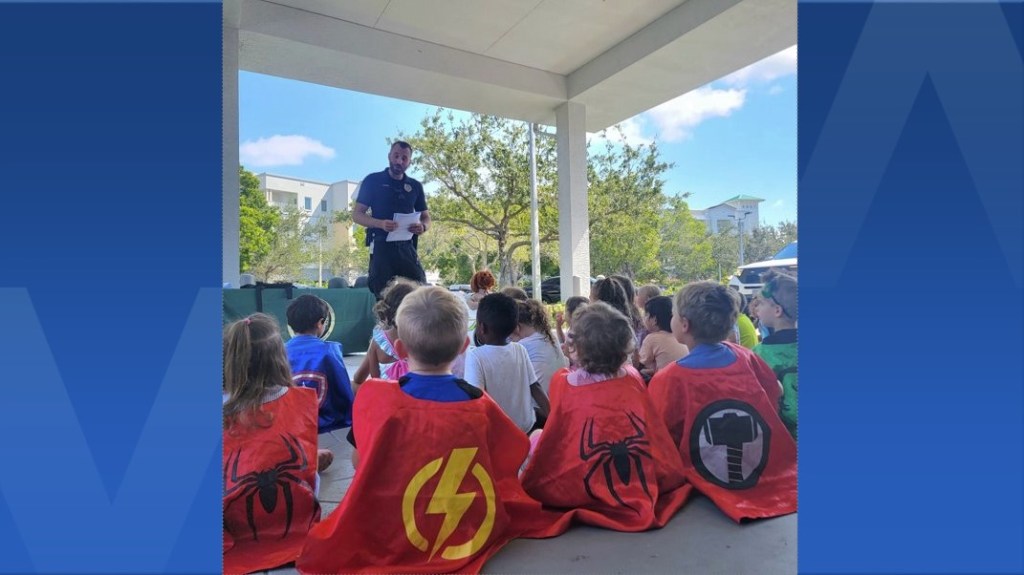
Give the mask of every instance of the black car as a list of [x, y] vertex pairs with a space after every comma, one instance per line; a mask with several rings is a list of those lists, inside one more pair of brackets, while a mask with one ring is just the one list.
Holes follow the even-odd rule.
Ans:
[[[552, 276], [541, 281], [541, 300], [545, 303], [556, 303], [561, 301], [561, 288], [560, 284], [561, 280], [560, 276]], [[533, 294], [532, 283], [524, 288], [528, 296], [532, 298]], [[593, 277], [590, 280], [591, 286], [596, 281]], [[584, 294], [585, 296], [590, 294]]]

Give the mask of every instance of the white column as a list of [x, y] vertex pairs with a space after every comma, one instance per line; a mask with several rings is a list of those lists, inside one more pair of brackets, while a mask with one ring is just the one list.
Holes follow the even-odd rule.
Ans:
[[562, 301], [573, 295], [589, 296], [590, 258], [587, 165], [585, 118], [586, 110], [583, 104], [567, 102], [556, 109], [559, 209], [559, 235], [561, 282]]
[[537, 301], [543, 301], [541, 296], [540, 257], [539, 228], [539, 215], [537, 185], [536, 154], [536, 125], [531, 123], [528, 127], [529, 131], [530, 171], [531, 224], [531, 272], [533, 296]]
[[222, 178], [222, 198], [223, 202], [222, 221], [222, 281], [230, 284], [235, 288], [239, 287], [240, 198], [239, 161], [238, 73], [239, 69], [239, 31], [236, 27], [223, 26], [223, 35], [222, 148], [223, 167]]

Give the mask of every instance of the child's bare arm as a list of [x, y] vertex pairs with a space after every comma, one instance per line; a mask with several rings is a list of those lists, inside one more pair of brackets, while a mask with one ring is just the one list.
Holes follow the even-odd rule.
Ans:
[[534, 382], [530, 387], [531, 396], [538, 406], [538, 414], [543, 418], [548, 418], [550, 411], [550, 402], [545, 392], [538, 382]]
[[355, 373], [352, 380], [353, 389], [354, 393], [358, 388], [366, 379], [379, 377], [379, 365], [377, 359], [377, 351], [379, 348], [375, 341], [371, 341], [369, 348], [362, 362]]
[[369, 372], [369, 368], [368, 364], [370, 360], [370, 355], [368, 352], [359, 366], [353, 376], [352, 381], [353, 392], [357, 391], [359, 386], [368, 378]]
[[648, 336], [640, 346], [639, 355], [639, 361], [642, 367], [641, 372], [648, 370], [653, 373], [656, 362], [654, 350], [654, 339]]
[[388, 363], [393, 360], [386, 354], [383, 351], [376, 342], [373, 342], [371, 349], [368, 353], [370, 357], [369, 372], [371, 378], [381, 378], [380, 365], [382, 363]]

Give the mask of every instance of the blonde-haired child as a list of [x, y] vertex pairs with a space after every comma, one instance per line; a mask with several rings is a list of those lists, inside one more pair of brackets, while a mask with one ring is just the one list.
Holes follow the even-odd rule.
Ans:
[[408, 358], [410, 371], [396, 383], [372, 378], [364, 383], [355, 403], [351, 441], [356, 449], [358, 466], [352, 484], [337, 511], [311, 531], [296, 568], [302, 573], [342, 573], [361, 572], [478, 573], [485, 561], [513, 537], [552, 537], [567, 528], [569, 518], [543, 509], [522, 490], [516, 473], [528, 449], [528, 439], [487, 394], [452, 375], [450, 365], [468, 344], [465, 305], [447, 289], [423, 286], [407, 296], [398, 309], [396, 351]]

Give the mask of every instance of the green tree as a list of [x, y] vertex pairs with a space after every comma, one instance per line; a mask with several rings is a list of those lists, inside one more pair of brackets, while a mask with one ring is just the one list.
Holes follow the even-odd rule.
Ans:
[[313, 240], [320, 239], [322, 245], [330, 246], [323, 253], [325, 269], [329, 270], [331, 275], [346, 277], [354, 275], [365, 275], [368, 271], [369, 250], [365, 243], [365, 228], [357, 225], [350, 239], [349, 230], [354, 226], [350, 211], [334, 211], [331, 220], [323, 219], [313, 227]]
[[[418, 150], [413, 162], [424, 175], [424, 184], [436, 183], [438, 187], [430, 199], [430, 211], [433, 222], [447, 227], [445, 234], [454, 236], [462, 231], [471, 230], [488, 239], [491, 244], [469, 255], [477, 261], [489, 260], [487, 253], [492, 249], [497, 256], [499, 282], [509, 285], [517, 280], [519, 266], [528, 256], [525, 252], [517, 257], [517, 251], [530, 246], [530, 180], [528, 138], [528, 127], [525, 123], [484, 115], [476, 115], [457, 121], [452, 114], [439, 109], [421, 121], [420, 129], [413, 135], [402, 135]], [[554, 180], [555, 174], [554, 143], [541, 137], [537, 142], [537, 172], [541, 242], [557, 240], [557, 204]], [[476, 248], [468, 241], [461, 244], [464, 249]]]
[[712, 257], [716, 265], [714, 277], [706, 278], [724, 282], [734, 273], [738, 265], [739, 257], [739, 239], [734, 228], [730, 226], [722, 226], [717, 234], [708, 233], [708, 237], [711, 247]]
[[[432, 219], [446, 228], [442, 238], [420, 241], [421, 257], [426, 265], [439, 269], [446, 281], [466, 281], [466, 275], [485, 267], [497, 270], [500, 284], [515, 284], [530, 258], [530, 184], [528, 127], [525, 123], [478, 114], [461, 120], [439, 109], [421, 121], [420, 129], [414, 135], [402, 136], [418, 150], [413, 162], [424, 175], [424, 184], [438, 184], [429, 202]], [[661, 175], [672, 165], [661, 160], [656, 145], [609, 144], [588, 160], [590, 228], [592, 268], [598, 273], [624, 273], [632, 277], [654, 277], [661, 274], [658, 258], [660, 210], [663, 200]], [[558, 247], [558, 217], [555, 142], [548, 138], [537, 138], [537, 185], [542, 274], [557, 273]], [[469, 259], [461, 259], [453, 254], [465, 254]]]
[[311, 232], [304, 224], [305, 215], [297, 208], [289, 206], [281, 211], [268, 251], [253, 262], [250, 269], [257, 279], [268, 282], [283, 281], [293, 281], [300, 276], [303, 265], [316, 260], [311, 258], [310, 250]]
[[271, 249], [280, 220], [280, 211], [267, 203], [264, 194], [259, 187], [259, 181], [255, 175], [240, 166], [239, 170], [240, 186], [240, 227], [239, 248], [240, 272], [253, 271], [255, 262], [267, 256]]
[[452, 230], [444, 230], [444, 233], [429, 233], [421, 236], [418, 251], [424, 266], [438, 271], [442, 282], [450, 284], [457, 283], [468, 283], [475, 272], [484, 269], [490, 269], [497, 259], [493, 248], [494, 242], [478, 231], [464, 227], [456, 227]]
[[332, 242], [334, 235], [330, 220], [326, 218], [318, 218], [306, 223], [305, 229], [306, 243], [303, 256], [305, 263], [312, 263], [317, 266], [317, 282], [325, 282], [331, 278], [331, 262]]
[[798, 228], [796, 222], [785, 221], [778, 223], [778, 229], [782, 239], [785, 244], [791, 243], [798, 240]]
[[752, 231], [745, 241], [744, 249], [745, 263], [751, 263], [771, 259], [777, 252], [797, 238], [797, 225], [792, 222], [782, 222], [776, 226], [761, 226]]
[[683, 283], [713, 278], [717, 278], [717, 263], [713, 256], [713, 247], [704, 222], [696, 219], [691, 214], [687, 203], [683, 197], [676, 196], [667, 198], [661, 217], [660, 226], [661, 242], [659, 248], [658, 259], [669, 277]]
[[632, 278], [653, 278], [662, 276], [661, 265], [657, 257], [661, 240], [660, 227], [660, 210], [666, 199], [663, 193], [664, 181], [660, 178], [673, 164], [661, 161], [656, 144], [632, 146], [620, 139], [620, 143], [614, 144], [606, 137], [603, 151], [590, 156], [588, 164], [591, 267], [597, 273], [609, 274], [620, 273]]

